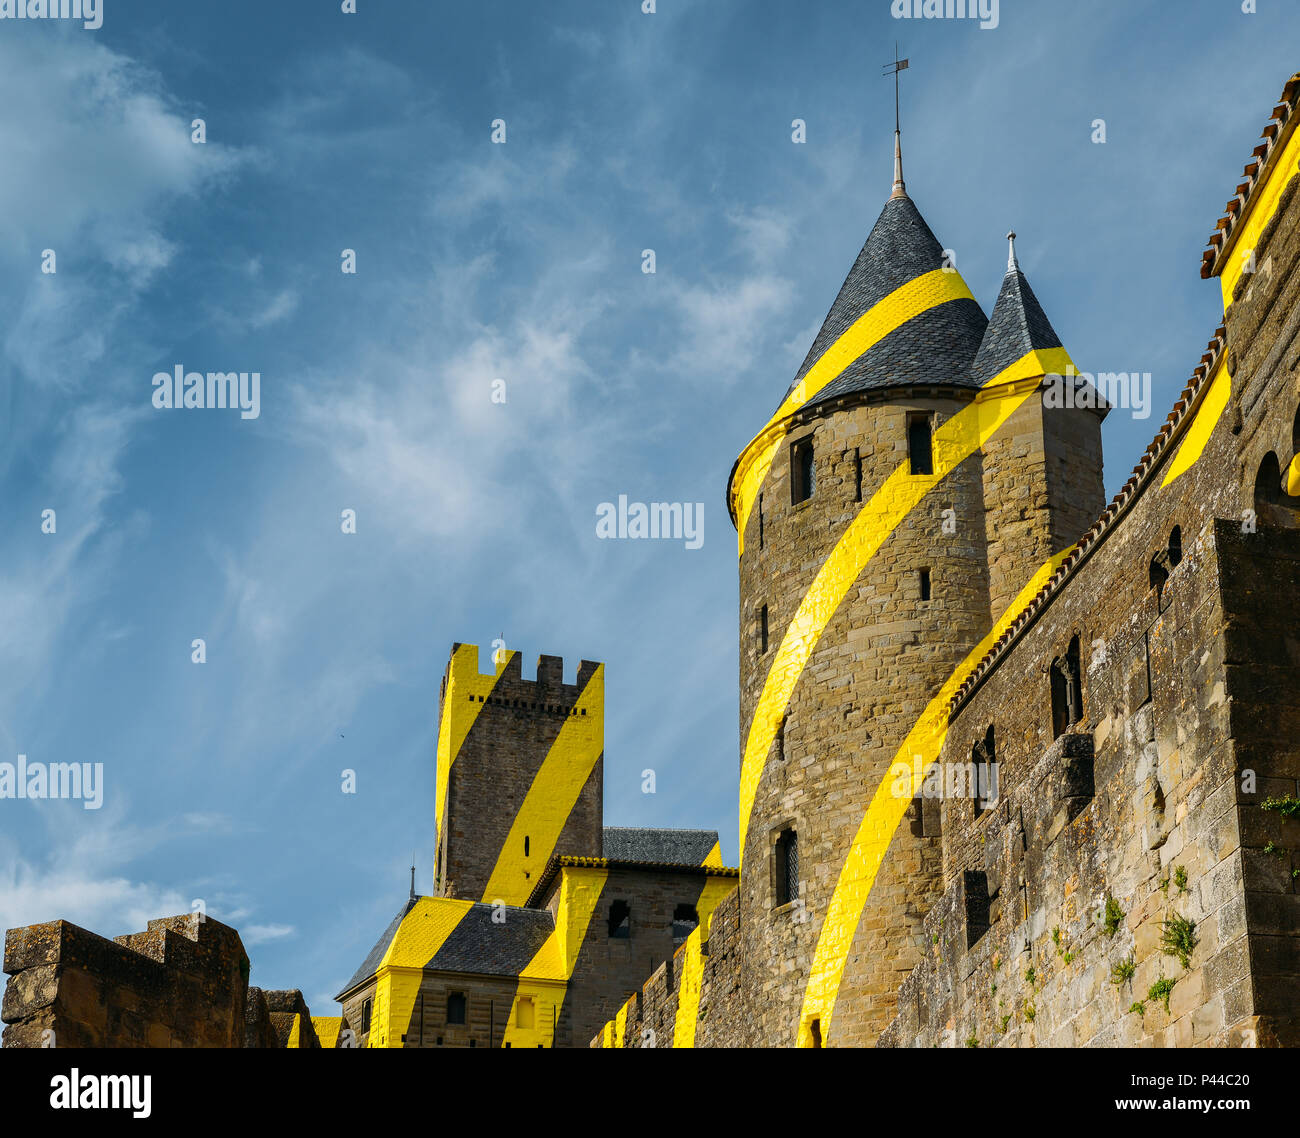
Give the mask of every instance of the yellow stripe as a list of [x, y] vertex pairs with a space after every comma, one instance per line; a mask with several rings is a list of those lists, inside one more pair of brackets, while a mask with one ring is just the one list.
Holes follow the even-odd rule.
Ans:
[[470, 901], [424, 897], [404, 917], [376, 972], [377, 978], [368, 1046], [373, 1048], [402, 1047], [401, 1036], [405, 1033], [414, 1010], [424, 969], [472, 907]]
[[[581, 694], [574, 713], [567, 718], [536, 775], [516, 815], [481, 899], [490, 904], [502, 899], [509, 905], [524, 905], [536, 880], [527, 876], [530, 867], [545, 867], [585, 784], [590, 777], [603, 748], [604, 665], [599, 665]], [[529, 839], [529, 855], [524, 854], [524, 837]]]
[[618, 1048], [625, 1048], [626, 1026], [630, 1003], [633, 997], [629, 997], [619, 1010], [615, 1018], [614, 1026], [613, 1047]]
[[[743, 553], [746, 526], [759, 489], [767, 477], [783, 433], [776, 426], [841, 375], [850, 364], [906, 322], [938, 305], [961, 299], [974, 299], [968, 287], [955, 269], [936, 269], [914, 279], [886, 296], [855, 321], [822, 355], [786, 398], [773, 416], [742, 454], [735, 503], [739, 540], [739, 551]], [[759, 449], [749, 454], [757, 442]]]
[[710, 934], [712, 916], [718, 905], [738, 887], [737, 878], [711, 877], [706, 880], [696, 905], [699, 925], [688, 937], [685, 948], [683, 969], [674, 1021], [673, 1048], [694, 1048], [702, 988], [704, 945]]
[[1227, 407], [1231, 394], [1231, 378], [1224, 353], [1221, 357], [1207, 392], [1199, 407], [1183, 442], [1170, 465], [1162, 484], [1162, 488], [1168, 485], [1197, 462], [1208, 443], [1216, 426]]
[[505, 652], [496, 666], [496, 674], [482, 675], [479, 671], [479, 651], [476, 645], [462, 644], [453, 652], [438, 737], [435, 814], [436, 826], [441, 830], [445, 824], [444, 810], [451, 768], [466, 738], [510, 659], [517, 652]]
[[721, 868], [723, 864], [719, 841], [715, 843], [701, 864], [705, 866]]
[[954, 469], [990, 438], [1038, 387], [998, 394], [993, 389], [1022, 380], [1050, 374], [1063, 374], [1074, 366], [1064, 348], [1029, 353], [986, 384], [977, 399], [935, 430], [933, 475], [913, 475], [906, 460], [890, 475], [861, 510], [823, 564], [783, 638], [768, 675], [750, 727], [742, 765], [739, 802], [740, 854], [743, 866], [749, 820], [762, 771], [795, 686], [819, 638], [848, 591], [877, 550], [917, 504]]
[[[948, 704], [967, 675], [1006, 630], [1073, 549], [1073, 545], [1052, 558], [1040, 568], [982, 641], [975, 647], [940, 688], [897, 751], [889, 772], [882, 780], [856, 834], [841, 872], [821, 927], [805, 994], [799, 1028], [800, 1046], [811, 1046], [811, 1020], [820, 1019], [822, 1039], [827, 1039], [844, 967], [856, 930], [877, 873], [896, 830], [920, 785], [926, 769], [936, 760], [946, 736]], [[911, 781], [911, 793], [905, 796], [894, 795], [895, 778], [905, 774]], [[920, 758], [919, 773], [914, 759]]]
[[[533, 1032], [515, 1027], [513, 1015], [501, 1042], [513, 1046], [554, 1046], [553, 1030], [560, 1016], [567, 989], [608, 875], [606, 870], [586, 867], [563, 867], [555, 929], [521, 974], [517, 994], [534, 996], [537, 1016]], [[544, 1001], [553, 1001], [553, 1014], [546, 1014], [549, 1003], [544, 1008]]]
[[1277, 211], [1284, 191], [1294, 175], [1300, 162], [1300, 127], [1293, 130], [1282, 154], [1275, 154], [1270, 164], [1270, 172], [1263, 185], [1257, 186], [1252, 196], [1246, 221], [1238, 224], [1235, 235], [1231, 240], [1232, 250], [1220, 274], [1224, 311], [1230, 308], [1235, 287], [1254, 252], [1262, 234]]
[[1287, 469], [1285, 478], [1286, 494], [1293, 496], [1300, 496], [1300, 453], [1291, 462]]
[[333, 1049], [337, 1047], [337, 1041], [341, 1030], [342, 1016], [325, 1017], [321, 1016], [312, 1016], [311, 1021], [315, 1032], [320, 1042], [322, 1049]]

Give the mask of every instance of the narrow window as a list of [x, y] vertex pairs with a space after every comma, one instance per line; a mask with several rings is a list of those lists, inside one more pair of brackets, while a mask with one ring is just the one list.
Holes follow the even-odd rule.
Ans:
[[764, 495], [760, 493], [758, 501], [759, 544], [760, 551], [764, 548]]
[[797, 833], [792, 829], [786, 829], [778, 836], [774, 850], [775, 892], [775, 907], [789, 904], [799, 896]]
[[371, 1020], [373, 1007], [372, 1000], [368, 998], [363, 1002], [362, 1013], [362, 1034], [367, 1034], [370, 1030]]
[[615, 900], [610, 907], [608, 919], [608, 934], [609, 938], [626, 939], [630, 938], [630, 906], [626, 900]]
[[862, 502], [862, 460], [860, 448], [855, 448], [855, 501]]
[[677, 904], [674, 911], [672, 923], [672, 931], [674, 946], [681, 945], [698, 926], [699, 922], [697, 910], [693, 905], [687, 903]]
[[791, 447], [791, 476], [792, 504], [798, 504], [811, 498], [815, 491], [815, 470], [812, 438], [805, 438]]
[[1263, 459], [1257, 473], [1254, 491], [1254, 503], [1257, 514], [1265, 515], [1267, 506], [1279, 501], [1281, 497], [1281, 472], [1278, 457], [1270, 451]]
[[823, 1048], [820, 1020], [815, 1018], [810, 1023], [811, 1046], [815, 1049], [819, 1049]]
[[931, 598], [931, 575], [929, 569], [921, 569], [919, 572], [919, 582], [920, 600], [928, 602]]
[[996, 802], [998, 796], [996, 758], [994, 727], [990, 725], [983, 739], [977, 740], [972, 749], [972, 783], [971, 790], [974, 807], [974, 817], [978, 818]]
[[769, 638], [768, 621], [768, 607], [765, 603], [761, 608], [760, 613], [760, 652], [765, 653], [768, 649]]
[[1065, 656], [1054, 660], [1050, 669], [1053, 725], [1053, 738], [1059, 737], [1073, 724], [1082, 719], [1082, 701], [1080, 683], [1080, 664], [1079, 639], [1076, 635], [1071, 641]]
[[535, 1006], [533, 998], [520, 996], [516, 1008], [516, 1027], [522, 1029], [533, 1029], [535, 1025]]
[[916, 414], [908, 416], [908, 445], [910, 464], [910, 474], [915, 475], [929, 475], [933, 473], [931, 429], [929, 415]]
[[776, 760], [783, 763], [785, 759], [785, 730], [786, 722], [784, 717], [779, 726], [775, 741], [776, 753]]
[[1177, 566], [1180, 562], [1182, 558], [1182, 538], [1180, 526], [1175, 526], [1170, 534], [1168, 550], [1170, 563], [1171, 567]]
[[467, 1001], [464, 993], [454, 992], [447, 997], [446, 1020], [446, 1025], [465, 1025], [467, 1016]]
[[530, 852], [530, 838], [526, 835], [524, 839], [524, 851], [525, 857], [528, 857]]

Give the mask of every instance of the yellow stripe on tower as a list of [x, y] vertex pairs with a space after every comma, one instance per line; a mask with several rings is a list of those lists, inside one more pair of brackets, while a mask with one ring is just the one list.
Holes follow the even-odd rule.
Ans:
[[[1073, 545], [1043, 564], [981, 642], [974, 648], [940, 688], [897, 751], [889, 771], [881, 781], [859, 827], [842, 868], [821, 927], [805, 992], [799, 1028], [799, 1045], [811, 1046], [811, 1021], [820, 1020], [821, 1039], [827, 1039], [843, 971], [861, 917], [877, 873], [902, 818], [920, 787], [926, 770], [936, 760], [946, 737], [948, 704], [962, 682], [1072, 551]], [[894, 794], [896, 780], [907, 776], [910, 788], [906, 796]]]
[[740, 461], [734, 502], [739, 541], [739, 552], [743, 553], [746, 526], [760, 487], [766, 479], [783, 434], [779, 424], [842, 374], [849, 365], [908, 321], [939, 305], [961, 299], [974, 299], [969, 288], [956, 270], [940, 268], [918, 276], [886, 296], [855, 321], [822, 355], [790, 393], [763, 429], [748, 446]]
[[496, 664], [495, 674], [484, 675], [479, 672], [479, 651], [476, 645], [462, 644], [455, 649], [450, 664], [438, 738], [435, 814], [436, 825], [440, 830], [445, 823], [444, 812], [451, 768], [472, 727], [510, 659], [516, 652], [503, 652]]
[[1205, 396], [1200, 405], [1184, 440], [1173, 460], [1162, 483], [1162, 488], [1168, 485], [1197, 462], [1204, 451], [1216, 426], [1227, 407], [1231, 396], [1231, 379], [1227, 365], [1227, 354], [1223, 353]]
[[[524, 797], [482, 896], [483, 902], [524, 905], [535, 882], [526, 876], [528, 864], [546, 866], [583, 788], [592, 773], [603, 748], [604, 664], [598, 666], [582, 692], [574, 712], [566, 720]], [[529, 837], [529, 856], [524, 855], [524, 837]]]
[[1269, 163], [1270, 172], [1263, 185], [1256, 186], [1248, 206], [1248, 216], [1244, 224], [1239, 223], [1231, 239], [1232, 251], [1220, 274], [1225, 314], [1233, 302], [1233, 294], [1237, 283], [1245, 271], [1255, 272], [1254, 253], [1260, 239], [1279, 208], [1285, 190], [1295, 176], [1300, 160], [1300, 127], [1293, 130], [1282, 154], [1273, 156]]
[[1064, 374], [1075, 366], [1064, 348], [1029, 353], [985, 384], [975, 401], [944, 422], [934, 433], [934, 473], [929, 475], [914, 475], [905, 459], [866, 503], [825, 560], [785, 634], [768, 674], [750, 726], [742, 763], [739, 806], [740, 855], [743, 867], [748, 826], [761, 775], [792, 693], [824, 629], [868, 562], [913, 508], [957, 466], [981, 447], [1038, 388], [1038, 384], [999, 392], [995, 389], [1051, 374]]

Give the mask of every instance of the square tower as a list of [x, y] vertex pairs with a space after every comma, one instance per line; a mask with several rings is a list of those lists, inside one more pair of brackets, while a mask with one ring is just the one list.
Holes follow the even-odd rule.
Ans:
[[575, 685], [563, 683], [563, 659], [555, 656], [539, 656], [536, 681], [523, 679], [519, 652], [502, 650], [495, 654], [494, 672], [480, 673], [478, 646], [455, 643], [441, 686], [437, 763], [437, 845], [435, 895], [465, 900], [523, 905], [553, 855], [602, 856], [604, 665], [582, 660]]

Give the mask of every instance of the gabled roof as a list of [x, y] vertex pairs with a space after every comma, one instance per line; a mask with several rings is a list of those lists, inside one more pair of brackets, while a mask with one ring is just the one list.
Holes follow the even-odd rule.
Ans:
[[923, 301], [917, 314], [895, 326], [884, 320], [880, 330], [886, 333], [855, 357], [851, 356], [833, 380], [811, 394], [808, 404], [862, 390], [919, 384], [970, 385], [969, 370], [988, 321], [953, 267], [945, 262], [943, 248], [911, 199], [902, 193], [888, 200], [838, 293], [809, 352], [786, 393], [787, 399], [829, 350], [842, 346], [846, 334], [864, 315], [921, 278], [942, 269], [930, 306]]

